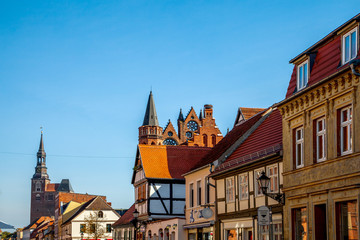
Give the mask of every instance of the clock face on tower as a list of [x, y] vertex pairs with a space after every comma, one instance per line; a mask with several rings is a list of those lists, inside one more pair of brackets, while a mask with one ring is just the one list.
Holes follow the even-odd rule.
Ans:
[[192, 131], [196, 131], [198, 129], [198, 125], [197, 122], [193, 121], [189, 121], [187, 124], [188, 129]]

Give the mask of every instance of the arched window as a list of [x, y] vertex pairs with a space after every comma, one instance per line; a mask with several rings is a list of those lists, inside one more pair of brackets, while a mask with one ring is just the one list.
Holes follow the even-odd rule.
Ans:
[[150, 229], [148, 232], [148, 240], [151, 240], [152, 239], [152, 235], [150, 234], [152, 234]]
[[212, 143], [213, 148], [216, 144], [216, 137], [213, 133], [213, 135], [211, 135]]
[[152, 142], [151, 145], [156, 145], [155, 142]]
[[98, 212], [98, 217], [101, 218], [103, 218], [103, 212], [101, 211]]
[[208, 143], [207, 136], [205, 133], [203, 136], [203, 143], [206, 148], [208, 146], [207, 141]]
[[40, 194], [36, 194], [36, 201], [40, 201], [41, 199]]

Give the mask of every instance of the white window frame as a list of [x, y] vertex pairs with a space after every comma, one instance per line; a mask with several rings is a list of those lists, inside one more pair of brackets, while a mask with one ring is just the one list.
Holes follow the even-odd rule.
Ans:
[[[326, 145], [326, 124], [325, 117], [323, 117], [321, 118], [316, 120], [316, 158], [317, 162], [321, 162], [326, 160], [326, 150], [327, 152]], [[323, 154], [322, 158], [320, 158], [319, 153], [319, 146], [320, 138], [322, 135], [322, 148]], [[323, 129], [319, 131], [319, 122], [322, 122], [323, 128]]]
[[[239, 177], [239, 199], [242, 200], [248, 199], [249, 195], [249, 184], [248, 173], [243, 173], [245, 174], [240, 174]], [[242, 194], [242, 189], [245, 188], [246, 190], [246, 192], [244, 196]], [[241, 180], [245, 177], [246, 180], [244, 181]]]
[[[226, 203], [230, 203], [235, 201], [235, 186], [234, 186], [235, 184], [234, 177], [229, 177], [231, 178], [226, 178], [225, 182], [226, 186]], [[232, 184], [228, 184], [231, 179]], [[230, 199], [230, 195], [232, 192], [232, 196]]]
[[[275, 193], [279, 192], [279, 168], [278, 164], [274, 164], [274, 165], [267, 166], [267, 175], [270, 179], [269, 185], [268, 188], [270, 193]], [[272, 188], [272, 183], [271, 179], [274, 178], [276, 178], [276, 187], [273, 191]], [[270, 169], [273, 169], [276, 168], [276, 174], [270, 174]]]
[[[309, 75], [310, 71], [309, 70], [309, 61], [307, 60], [302, 63], [303, 64], [298, 65], [297, 70], [297, 89], [298, 91], [306, 87], [308, 83]], [[300, 86], [300, 70], [302, 71], [303, 74], [302, 75], [304, 79], [303, 80], [303, 84], [304, 85]], [[304, 71], [300, 69], [302, 68], [303, 70], [305, 65], [307, 66], [306, 73], [306, 80], [304, 76]]]
[[[340, 124], [341, 150], [341, 155], [346, 155], [352, 153], [352, 120], [353, 110], [351, 105], [340, 110]], [[347, 151], [344, 151], [344, 146], [343, 137], [344, 133], [343, 131], [344, 127], [347, 127], [348, 131], [348, 137], [347, 141], [349, 145]], [[346, 111], [347, 111], [348, 119], [347, 121], [343, 121], [343, 112]]]
[[[297, 169], [300, 168], [304, 167], [304, 128], [302, 127], [300, 127], [295, 129], [295, 150], [294, 148], [295, 154], [295, 164]], [[301, 155], [300, 164], [298, 164], [299, 160], [299, 158], [297, 148], [299, 144], [301, 147]], [[302, 132], [301, 133], [301, 138], [298, 139], [298, 131]]]
[[264, 168], [259, 168], [261, 169], [255, 169], [254, 172], [254, 187], [255, 197], [259, 197], [264, 195], [263, 194], [261, 190], [261, 188], [259, 184], [257, 179], [261, 176], [261, 174], [264, 170]]
[[[343, 34], [342, 41], [342, 63], [345, 64], [352, 60], [352, 59], [356, 58], [358, 49], [358, 27], [355, 27], [355, 28], [351, 30], [344, 35]], [[351, 57], [351, 34], [353, 33], [355, 32], [356, 39], [355, 40], [355, 56], [353, 57]], [[349, 47], [348, 51], [349, 55], [349, 59], [347, 61], [345, 58], [345, 51], [346, 53], [345, 45], [346, 41], [345, 40], [348, 36], [349, 38]]]

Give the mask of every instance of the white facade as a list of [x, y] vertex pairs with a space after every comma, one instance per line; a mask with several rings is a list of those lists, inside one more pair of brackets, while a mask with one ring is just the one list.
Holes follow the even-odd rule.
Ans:
[[[86, 226], [86, 219], [88, 219], [91, 217], [91, 213], [94, 216], [100, 212], [99, 210], [85, 210], [82, 212], [73, 219], [71, 220], [71, 224], [67, 224], [67, 225], [63, 227], [63, 233], [64, 239], [69, 239], [69, 234], [71, 231], [71, 239], [76, 240], [80, 240], [81, 238], [81, 224], [85, 224]], [[104, 237], [100, 239], [112, 239], [111, 225], [115, 223], [119, 218], [119, 216], [115, 211], [111, 210], [101, 210], [103, 213], [103, 217], [97, 219], [97, 222], [105, 231]], [[90, 236], [86, 233], [84, 233], [83, 238], [84, 239], [90, 239], [92, 238], [91, 234]], [[110, 231], [106, 231], [109, 230], [109, 224], [110, 226]]]

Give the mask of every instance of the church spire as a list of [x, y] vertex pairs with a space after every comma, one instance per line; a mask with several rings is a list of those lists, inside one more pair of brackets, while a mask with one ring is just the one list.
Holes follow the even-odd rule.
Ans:
[[152, 92], [151, 90], [150, 93], [148, 100], [145, 116], [144, 117], [143, 126], [159, 126], [159, 124], [156, 111], [155, 105]]
[[39, 149], [37, 153], [37, 164], [35, 168], [35, 173], [33, 177], [34, 178], [48, 178], [46, 163], [46, 155], [44, 147], [43, 135], [43, 131], [41, 129], [41, 136], [40, 140]]
[[185, 121], [184, 118], [181, 107], [180, 109], [179, 116], [178, 117], [178, 121], [180, 121], [184, 122]]

